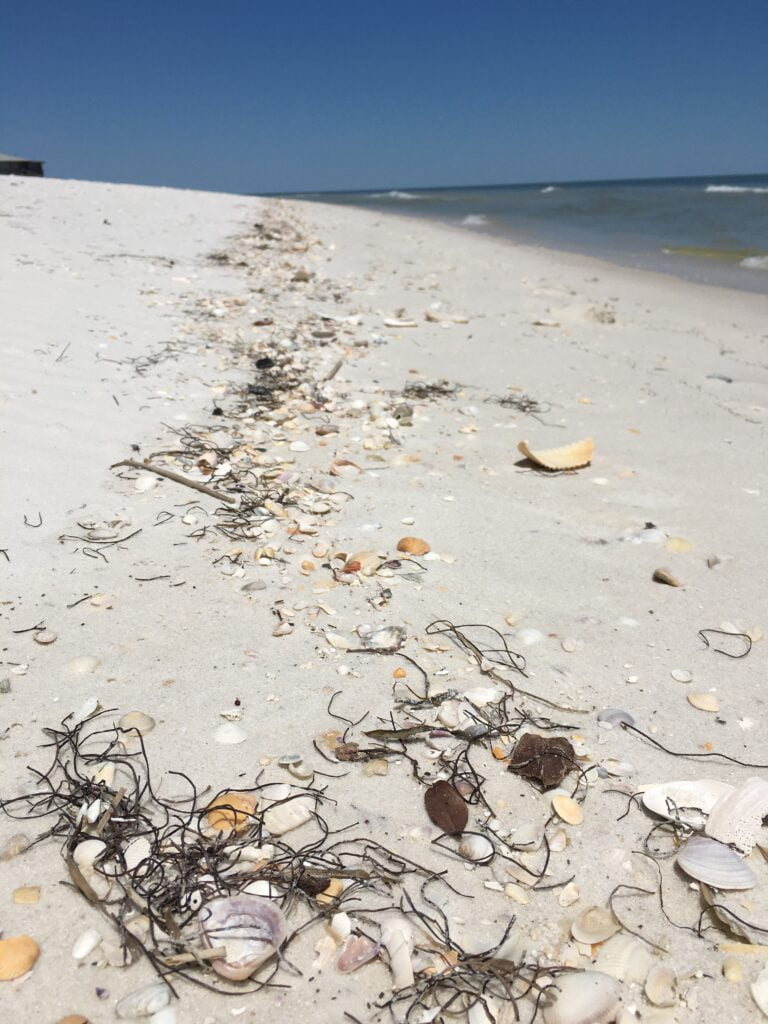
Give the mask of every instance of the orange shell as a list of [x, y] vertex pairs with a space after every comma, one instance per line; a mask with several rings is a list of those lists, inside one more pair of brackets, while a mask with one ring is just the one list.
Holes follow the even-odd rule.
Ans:
[[400, 539], [397, 545], [397, 550], [404, 553], [419, 556], [429, 553], [431, 549], [429, 544], [420, 538], [407, 536]]
[[15, 979], [27, 973], [39, 957], [40, 949], [36, 941], [26, 935], [20, 935], [0, 940], [0, 980], [6, 981]]
[[594, 441], [591, 437], [583, 440], [564, 446], [552, 449], [536, 451], [531, 450], [527, 441], [523, 440], [518, 443], [518, 450], [527, 458], [538, 465], [551, 470], [564, 470], [582, 468], [591, 462], [594, 452]]
[[248, 827], [256, 808], [256, 799], [252, 794], [237, 792], [224, 792], [217, 797], [207, 806], [207, 819], [210, 827], [218, 831], [240, 831]]

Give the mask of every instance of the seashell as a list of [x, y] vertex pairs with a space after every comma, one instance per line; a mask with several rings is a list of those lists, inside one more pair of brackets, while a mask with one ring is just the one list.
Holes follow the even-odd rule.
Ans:
[[582, 823], [583, 819], [583, 811], [581, 805], [569, 796], [562, 794], [555, 794], [551, 801], [553, 809], [562, 820], [571, 825], [578, 825]]
[[676, 681], [683, 683], [690, 683], [693, 679], [693, 675], [689, 670], [675, 669], [670, 672], [672, 678]]
[[619, 932], [611, 937], [600, 947], [595, 963], [596, 969], [623, 982], [642, 984], [653, 964], [653, 957], [645, 944], [630, 934]]
[[384, 559], [380, 557], [373, 551], [363, 551], [352, 554], [346, 561], [342, 571], [349, 573], [358, 573], [364, 576], [373, 576], [384, 563]]
[[343, 880], [336, 878], [332, 878], [326, 888], [319, 893], [316, 897], [318, 904], [323, 905], [330, 905], [343, 893], [345, 886]]
[[337, 943], [343, 943], [351, 934], [351, 930], [352, 922], [347, 913], [340, 912], [333, 915], [328, 926], [329, 933]]
[[116, 1015], [121, 1019], [138, 1019], [151, 1016], [170, 1004], [171, 990], [165, 983], [161, 982], [146, 986], [129, 994], [119, 1001], [115, 1008]]
[[169, 1005], [152, 1014], [149, 1024], [176, 1024], [177, 1020], [176, 1009], [174, 1005]]
[[693, 836], [686, 844], [677, 856], [677, 864], [687, 875], [716, 889], [733, 890], [741, 890], [753, 888], [757, 883], [757, 879], [751, 869], [733, 850], [721, 843], [704, 836]]
[[94, 607], [110, 609], [113, 607], [114, 599], [112, 596], [100, 593], [95, 595], [90, 599], [89, 604]]
[[655, 569], [652, 575], [653, 581], [673, 587], [680, 587], [681, 585], [680, 581], [668, 570], [660, 566], [659, 568]]
[[97, 711], [101, 706], [97, 697], [91, 696], [85, 700], [78, 710], [72, 714], [70, 721], [72, 726], [76, 726], [81, 724]]
[[580, 899], [580, 891], [576, 885], [572, 882], [569, 882], [562, 890], [558, 897], [558, 902], [560, 906], [567, 907], [572, 905]]
[[39, 957], [40, 949], [36, 941], [26, 935], [20, 935], [0, 940], [0, 981], [6, 981], [13, 980], [27, 973], [33, 966]]
[[287, 936], [287, 928], [283, 912], [270, 900], [248, 895], [212, 899], [201, 908], [198, 918], [202, 942], [207, 948], [226, 947], [225, 958], [212, 961], [213, 968], [219, 975], [229, 980], [238, 981], [249, 977], [263, 963], [277, 953]]
[[699, 710], [714, 713], [720, 710], [719, 702], [714, 694], [705, 692], [699, 693], [691, 693], [687, 695], [688, 702], [694, 707]]
[[696, 829], [703, 827], [706, 817], [721, 797], [725, 797], [734, 792], [734, 787], [719, 780], [704, 779], [700, 780], [672, 782], [653, 785], [642, 791], [642, 803], [646, 810], [672, 821], [679, 821]]
[[312, 818], [314, 803], [312, 797], [300, 796], [274, 805], [264, 812], [263, 819], [264, 827], [274, 836], [282, 835], [304, 824]]
[[5, 842], [0, 850], [0, 862], [7, 862], [24, 852], [32, 844], [32, 840], [24, 833], [15, 833]]
[[545, 634], [539, 630], [532, 627], [524, 627], [516, 631], [514, 635], [516, 640], [525, 646], [531, 646], [545, 639]]
[[57, 1024], [90, 1024], [87, 1018], [80, 1014], [69, 1014], [57, 1020]]
[[34, 635], [35, 642], [42, 645], [48, 645], [54, 642], [58, 639], [58, 635], [54, 632], [49, 630], [39, 630]]
[[151, 855], [152, 849], [149, 839], [145, 836], [138, 836], [126, 844], [123, 853], [123, 857], [126, 868], [129, 872], [135, 872], [138, 868], [142, 867], [144, 873], [148, 866], [146, 862]]
[[15, 889], [12, 894], [13, 902], [19, 905], [29, 905], [36, 904], [39, 900], [41, 891], [40, 886], [23, 886]]
[[245, 731], [239, 724], [232, 722], [225, 722], [218, 727], [213, 734], [213, 738], [216, 742], [224, 744], [238, 744], [244, 742], [248, 736]]
[[544, 833], [544, 826], [537, 823], [526, 823], [515, 829], [513, 834], [509, 840], [509, 845], [520, 850], [534, 851], [539, 849], [543, 841]]
[[226, 791], [216, 797], [206, 808], [208, 826], [217, 831], [232, 831], [239, 832], [249, 827], [256, 809], [257, 803], [255, 796], [249, 793]]
[[601, 725], [611, 728], [617, 728], [625, 724], [631, 726], [635, 726], [635, 720], [631, 714], [623, 709], [615, 708], [603, 708], [597, 715], [597, 720]]
[[121, 731], [126, 732], [136, 731], [141, 735], [145, 735], [154, 729], [156, 723], [151, 717], [140, 711], [135, 711], [127, 713], [121, 717], [118, 724]]
[[754, 1001], [765, 1017], [768, 1017], [768, 967], [765, 967], [757, 976], [754, 982], [750, 983], [750, 991]]
[[644, 990], [646, 996], [651, 1003], [656, 1006], [669, 1007], [676, 1005], [677, 1001], [677, 980], [674, 970], [659, 964], [651, 968], [645, 981]]
[[330, 469], [330, 474], [335, 476], [344, 477], [348, 477], [355, 476], [363, 472], [362, 468], [352, 461], [345, 459], [337, 459], [332, 462]]
[[741, 962], [735, 957], [728, 957], [723, 961], [722, 968], [722, 972], [724, 979], [730, 983], [739, 983], [743, 981], [744, 974]]
[[397, 550], [410, 555], [421, 556], [429, 553], [431, 549], [429, 544], [425, 541], [419, 538], [410, 536], [406, 536], [399, 540], [397, 546]]
[[366, 936], [351, 935], [342, 943], [336, 963], [336, 969], [342, 973], [350, 973], [371, 960], [378, 954], [380, 946]]
[[92, 656], [80, 656], [68, 661], [65, 667], [70, 673], [77, 675], [84, 675], [93, 673], [101, 664], [99, 658]]
[[716, 802], [710, 812], [705, 831], [708, 836], [723, 843], [735, 845], [742, 854], [748, 855], [754, 846], [764, 818], [768, 813], [768, 782], [758, 777], [750, 777], [744, 784], [731, 793], [723, 796]]
[[394, 913], [383, 916], [381, 923], [381, 942], [388, 954], [393, 978], [393, 990], [398, 991], [410, 987], [414, 981], [414, 974], [411, 959], [411, 953], [413, 949], [413, 929], [407, 919], [401, 914]]
[[387, 626], [374, 629], [359, 627], [357, 631], [361, 638], [365, 648], [371, 650], [395, 652], [400, 648], [405, 640], [406, 632], [404, 628], [399, 626]]
[[102, 937], [97, 930], [91, 928], [84, 931], [79, 935], [73, 944], [71, 954], [74, 959], [78, 961], [84, 960], [102, 942]]
[[607, 907], [591, 906], [582, 912], [571, 924], [571, 933], [574, 939], [587, 945], [603, 942], [618, 932], [621, 926]]
[[75, 846], [72, 855], [74, 862], [78, 868], [86, 877], [94, 871], [95, 865], [98, 860], [103, 857], [107, 850], [106, 843], [98, 839], [89, 839], [82, 841]]
[[458, 853], [467, 860], [476, 863], [484, 864], [490, 862], [495, 855], [495, 848], [493, 844], [487, 837], [477, 833], [464, 833], [459, 836]]
[[623, 990], [619, 981], [609, 975], [596, 971], [584, 971], [558, 975], [554, 983], [545, 990], [542, 1003], [544, 1024], [607, 1024], [614, 1021], [621, 1007]]
[[480, 708], [497, 701], [507, 692], [502, 686], [480, 686], [464, 692], [462, 697], [476, 707]]
[[593, 458], [594, 450], [594, 439], [588, 438], [571, 444], [552, 449], [533, 451], [526, 440], [520, 441], [517, 446], [518, 450], [528, 459], [538, 465], [550, 470], [564, 470], [581, 468], [589, 464]]

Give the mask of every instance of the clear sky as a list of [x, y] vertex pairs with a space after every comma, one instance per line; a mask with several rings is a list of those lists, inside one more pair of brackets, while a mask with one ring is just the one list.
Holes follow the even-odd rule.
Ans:
[[0, 3], [0, 151], [45, 160], [49, 175], [247, 192], [347, 189], [768, 171], [768, 0], [310, 0], [19, 0]]

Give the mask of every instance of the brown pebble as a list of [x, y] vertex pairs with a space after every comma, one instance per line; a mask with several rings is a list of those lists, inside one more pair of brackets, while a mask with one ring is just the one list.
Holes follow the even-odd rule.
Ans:
[[658, 568], [654, 570], [652, 577], [653, 581], [673, 587], [680, 587], [681, 585], [679, 580], [665, 568]]

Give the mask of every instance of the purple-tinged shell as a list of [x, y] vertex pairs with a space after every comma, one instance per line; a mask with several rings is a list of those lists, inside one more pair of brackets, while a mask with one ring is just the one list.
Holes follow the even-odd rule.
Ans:
[[250, 895], [210, 899], [201, 909], [197, 917], [203, 945], [207, 948], [226, 947], [225, 958], [211, 961], [214, 971], [228, 980], [238, 981], [246, 979], [263, 963], [275, 954], [287, 937], [287, 928], [285, 918], [281, 910], [270, 900]]
[[341, 947], [336, 963], [337, 970], [343, 973], [350, 973], [371, 960], [378, 954], [381, 946], [365, 936], [349, 935]]

